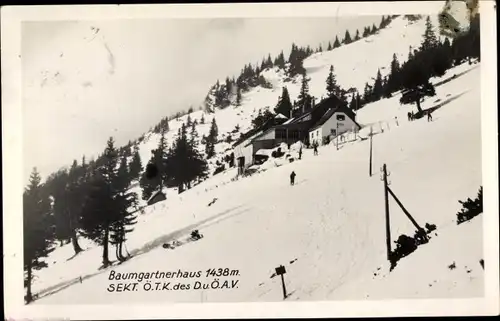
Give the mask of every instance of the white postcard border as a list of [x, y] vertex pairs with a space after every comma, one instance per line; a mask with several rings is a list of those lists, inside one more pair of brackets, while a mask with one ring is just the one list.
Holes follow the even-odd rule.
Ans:
[[356, 15], [407, 14], [437, 14], [443, 7], [445, 1], [419, 2], [371, 2], [353, 3], [282, 3], [260, 4], [162, 5], [53, 6], [2, 7], [2, 117], [4, 252], [4, 296], [6, 317], [14, 319], [29, 318], [93, 319], [120, 318], [199, 318], [322, 317], [403, 316], [446, 315], [450, 316], [471, 315], [495, 315], [499, 313], [499, 272], [498, 255], [499, 251], [498, 184], [497, 106], [496, 57], [496, 21], [493, 1], [480, 1], [481, 25], [481, 64], [485, 65], [481, 70], [482, 138], [482, 154], [485, 216], [484, 214], [485, 288], [485, 297], [478, 299], [458, 299], [354, 301], [263, 303], [190, 303], [147, 305], [143, 303], [111, 306], [107, 305], [24, 305], [23, 271], [22, 266], [22, 178], [22, 151], [21, 50], [21, 22], [32, 20], [92, 20], [115, 19], [258, 17], [328, 17]]

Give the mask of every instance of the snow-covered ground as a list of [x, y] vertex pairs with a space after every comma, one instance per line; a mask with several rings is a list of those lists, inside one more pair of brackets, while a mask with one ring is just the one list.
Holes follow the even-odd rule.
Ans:
[[[390, 64], [395, 53], [400, 63], [407, 60], [410, 47], [415, 48], [420, 45], [425, 28], [425, 19], [411, 22], [401, 17], [397, 17], [385, 28], [380, 30], [375, 34], [347, 45], [343, 45], [333, 50], [313, 54], [304, 61], [304, 66], [310, 79], [309, 87], [311, 95], [319, 99], [326, 96], [326, 81], [331, 65], [333, 65], [338, 84], [346, 89], [355, 88], [362, 94], [366, 83], [372, 85], [379, 68], [383, 77], [390, 72]], [[288, 89], [291, 100], [296, 100], [299, 94], [301, 84], [300, 75], [288, 82], [285, 72], [277, 68], [263, 70], [261, 73], [272, 86], [272, 88], [256, 87], [247, 92], [242, 94], [241, 107], [232, 105], [224, 109], [216, 109], [215, 114], [204, 114], [205, 124], [200, 124], [196, 127], [200, 142], [203, 135], [208, 136], [211, 121], [215, 117], [219, 132], [219, 138], [222, 142], [216, 145], [216, 152], [217, 156], [209, 161], [210, 174], [216, 169], [215, 161], [221, 159], [225, 154], [230, 153], [231, 144], [224, 142], [229, 134], [233, 141], [252, 128], [252, 119], [262, 110], [268, 107], [272, 110], [276, 105], [285, 85]], [[145, 134], [145, 141], [139, 144], [141, 159], [144, 165], [151, 157], [151, 150], [157, 147], [159, 134], [149, 132]], [[169, 120], [169, 131], [166, 135], [167, 143], [171, 144], [175, 139], [179, 128], [186, 122], [188, 116], [184, 115], [177, 120]], [[190, 114], [191, 119], [199, 122], [204, 111], [196, 111]], [[434, 27], [438, 26], [437, 17], [431, 17]], [[237, 125], [241, 128], [238, 133], [231, 133]], [[216, 99], [211, 95], [212, 102]], [[204, 150], [201, 143], [200, 150]]]
[[[482, 238], [482, 215], [458, 227], [455, 222], [460, 200], [475, 196], [481, 183], [481, 141], [480, 66], [466, 64], [453, 69], [435, 83], [467, 70], [465, 74], [436, 87], [437, 96], [426, 99], [421, 106], [425, 109], [447, 102], [433, 113], [433, 123], [424, 118], [413, 122], [406, 121], [406, 114], [411, 107], [398, 105], [399, 95], [365, 106], [357, 115], [360, 124], [373, 124], [373, 177], [368, 176], [368, 140], [358, 140], [340, 145], [339, 151], [334, 144], [320, 147], [318, 156], [313, 156], [311, 150], [304, 150], [302, 160], [291, 163], [272, 159], [264, 164], [266, 170], [233, 182], [235, 173], [231, 170], [215, 176], [180, 195], [170, 194], [169, 199], [146, 208], [127, 243], [128, 251], [135, 256], [121, 265], [99, 272], [101, 248], [88, 246], [86, 251], [67, 261], [72, 254], [70, 245], [59, 248], [49, 258], [50, 267], [38, 272], [33, 288], [41, 297], [35, 304], [85, 304], [176, 301], [192, 302], [211, 301], [282, 301], [280, 277], [271, 277], [276, 266], [283, 265], [288, 269], [285, 278], [289, 300], [325, 300], [403, 298], [453, 298], [482, 296], [484, 291], [483, 272], [479, 260], [483, 259]], [[430, 242], [399, 262], [397, 267], [390, 273], [386, 262], [383, 186], [380, 180], [380, 168], [386, 162], [390, 174], [391, 188], [420, 225], [427, 223], [436, 224], [437, 229]], [[222, 285], [224, 280], [238, 280], [237, 287], [223, 290], [143, 291], [144, 280], [136, 291], [109, 293], [109, 272], [190, 272], [203, 271], [201, 278], [150, 280], [154, 288], [158, 282], [186, 283], [193, 287], [196, 281], [210, 284], [215, 277], [205, 277], [205, 271], [211, 268], [226, 268], [239, 271], [238, 276], [216, 277]], [[245, 105], [235, 111], [232, 106], [215, 114], [220, 128], [233, 129], [236, 121], [248, 118], [256, 107], [266, 107], [256, 89], [245, 96]], [[393, 240], [403, 233], [412, 235], [414, 228], [395, 203], [391, 201], [391, 223]], [[201, 240], [184, 244], [173, 250], [164, 249], [161, 245], [175, 239], [184, 241], [192, 229], [199, 229], [204, 236]], [[152, 135], [141, 146], [141, 157], [155, 146], [156, 135]], [[288, 184], [291, 170], [297, 173], [295, 187]], [[177, 132], [174, 121], [170, 121], [171, 132]], [[367, 138], [368, 125], [359, 134]], [[211, 119], [206, 116], [207, 130]], [[456, 269], [448, 268], [455, 262]]]

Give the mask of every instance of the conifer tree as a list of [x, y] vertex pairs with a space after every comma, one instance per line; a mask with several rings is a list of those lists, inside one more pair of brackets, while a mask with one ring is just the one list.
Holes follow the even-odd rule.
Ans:
[[274, 64], [274, 66], [276, 66], [280, 69], [284, 69], [285, 67], [286, 62], [284, 56], [283, 51], [281, 51], [279, 55], [276, 58]]
[[351, 97], [350, 104], [349, 102], [349, 107], [351, 110], [355, 110], [357, 109], [356, 106], [356, 98], [354, 94]]
[[338, 36], [336, 36], [333, 46], [333, 49], [340, 47], [341, 44], [338, 38]]
[[387, 88], [388, 92], [393, 92], [399, 90], [401, 85], [400, 78], [401, 67], [397, 57], [396, 54], [393, 54], [393, 58], [391, 62], [390, 72], [387, 84]]
[[127, 260], [123, 253], [123, 246], [126, 240], [126, 234], [133, 231], [132, 227], [136, 222], [136, 217], [133, 213], [132, 207], [137, 204], [137, 195], [133, 192], [129, 191], [129, 187], [131, 182], [131, 178], [128, 171], [127, 160], [124, 156], [121, 160], [114, 182], [112, 181], [114, 198], [111, 204], [114, 217], [110, 227], [110, 243], [116, 246], [116, 258], [121, 262]]
[[338, 95], [339, 91], [339, 86], [338, 86], [334, 72], [334, 69], [333, 64], [330, 68], [329, 74], [326, 81], [326, 88], [328, 96], [337, 95]]
[[311, 97], [309, 94], [309, 87], [308, 83], [310, 79], [307, 76], [305, 72], [304, 72], [302, 76], [302, 80], [300, 92], [297, 98], [298, 98], [297, 103], [298, 107], [302, 109], [302, 111], [306, 111], [312, 107], [312, 102]]
[[356, 94], [356, 110], [360, 109], [362, 106], [362, 102], [361, 97], [358, 91]]
[[207, 165], [206, 162], [198, 151], [197, 134], [195, 126], [191, 126], [191, 138], [187, 139], [187, 128], [185, 127], [181, 128], [180, 132], [172, 147], [169, 151], [167, 161], [166, 160], [167, 171], [175, 183], [178, 187], [178, 192], [182, 193], [185, 188], [190, 188], [193, 180], [206, 176]]
[[203, 113], [200, 120], [200, 124], [205, 124], [205, 120], [204, 113]]
[[367, 82], [365, 85], [363, 97], [363, 101], [365, 104], [373, 101], [372, 98], [373, 94], [372, 93], [372, 88]]
[[107, 267], [111, 262], [109, 258], [109, 244], [112, 225], [116, 220], [119, 214], [116, 210], [116, 198], [118, 194], [117, 178], [118, 174], [117, 166], [118, 164], [118, 154], [114, 144], [114, 140], [112, 137], [107, 141], [107, 146], [102, 157], [103, 161], [102, 167], [99, 168], [97, 174], [93, 177], [82, 217], [82, 231], [84, 235], [103, 247], [102, 258], [102, 263], [103, 267]]
[[331, 51], [333, 48], [331, 42], [328, 42], [328, 44], [327, 51]]
[[83, 251], [78, 242], [77, 230], [80, 228], [80, 219], [82, 215], [83, 208], [82, 204], [85, 202], [87, 190], [86, 173], [84, 159], [82, 162], [82, 166], [78, 166], [76, 160], [75, 160], [69, 172], [68, 181], [66, 188], [65, 198], [64, 202], [68, 204], [67, 210], [67, 219], [69, 227], [70, 239], [72, 243], [75, 255], [82, 251]]
[[364, 38], [370, 35], [370, 29], [369, 27], [365, 27], [363, 33], [362, 37]]
[[400, 99], [400, 104], [411, 104], [415, 103], [419, 113], [422, 113], [422, 109], [420, 105], [421, 99], [425, 96], [435, 96], [435, 91], [434, 86], [428, 81], [433, 74], [433, 71], [428, 62], [432, 60], [433, 52], [432, 50], [430, 51], [418, 51], [412, 59], [407, 61], [401, 68], [403, 93]]
[[383, 93], [383, 81], [380, 70], [379, 68], [378, 70], [375, 81], [373, 87], [372, 95], [374, 100], [378, 100], [382, 97]]
[[436, 35], [434, 31], [434, 28], [430, 19], [429, 15], [426, 20], [426, 26], [425, 31], [423, 36], [423, 40], [419, 49], [422, 50], [426, 50], [430, 49], [435, 48], [439, 45], [439, 42]]
[[266, 68], [273, 68], [273, 62], [270, 54], [268, 54], [268, 57], [266, 63]]
[[41, 178], [36, 168], [34, 168], [31, 174], [29, 184], [23, 195], [23, 218], [24, 272], [25, 270], [24, 285], [26, 288], [26, 302], [29, 303], [33, 300], [32, 285], [34, 271], [39, 270], [48, 266], [44, 260], [54, 249], [54, 244], [55, 234], [53, 217], [51, 213], [51, 207], [49, 198], [43, 191], [43, 187], [41, 183]]
[[299, 74], [302, 74], [305, 70], [303, 67], [303, 60], [305, 57], [304, 53], [293, 43], [289, 58], [289, 62], [288, 75], [292, 78]]
[[196, 129], [196, 125], [193, 123], [191, 127], [190, 138], [190, 142], [191, 146], [198, 148], [197, 147], [198, 137], [198, 133]]
[[206, 140], [205, 151], [207, 158], [208, 159], [212, 158], [215, 154], [215, 144], [217, 143], [218, 137], [218, 129], [215, 118], [213, 118], [210, 129], [209, 134]]
[[354, 41], [356, 41], [360, 40], [361, 37], [360, 36], [359, 30], [357, 28], [355, 36]]
[[[155, 150], [152, 151], [152, 156], [146, 167], [146, 169], [143, 173], [140, 179], [140, 184], [142, 191], [142, 196], [143, 200], [148, 200], [153, 194], [153, 193], [166, 187], [167, 181], [167, 173], [165, 165], [166, 160], [167, 156], [167, 144], [164, 130], [161, 134], [158, 146]], [[185, 123], [181, 126], [184, 127]]]
[[52, 174], [47, 178], [44, 187], [45, 191], [52, 199], [51, 209], [55, 225], [55, 239], [60, 242], [60, 247], [68, 243], [71, 237], [68, 209], [70, 205], [67, 196], [67, 188], [69, 181], [68, 171], [63, 168]]
[[381, 29], [385, 28], [387, 22], [385, 16], [383, 15], [381, 19], [381, 21], [379, 25], [379, 29]]
[[279, 98], [278, 103], [275, 109], [275, 113], [277, 114], [281, 114], [287, 117], [291, 117], [291, 114], [293, 106], [292, 106], [288, 90], [286, 86], [282, 88], [282, 94]]
[[140, 157], [138, 145], [135, 145], [134, 148], [133, 157], [129, 167], [130, 167], [129, 172], [131, 180], [134, 180], [139, 179], [141, 173], [143, 169], [142, 166], [142, 162]]
[[350, 44], [352, 41], [350, 34], [348, 30], [346, 30], [345, 35], [343, 40], [343, 44]]
[[241, 93], [241, 89], [238, 87], [237, 91], [236, 100], [236, 106], [241, 106], [241, 101], [242, 97]]
[[218, 138], [218, 127], [216, 123], [215, 117], [212, 119], [211, 126], [209, 133], [209, 136], [208, 136], [211, 141], [215, 144], [217, 142]]

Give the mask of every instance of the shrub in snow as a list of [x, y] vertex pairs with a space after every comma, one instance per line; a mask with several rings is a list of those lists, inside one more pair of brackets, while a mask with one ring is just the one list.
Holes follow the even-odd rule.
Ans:
[[465, 201], [459, 201], [460, 204], [462, 204], [462, 209], [457, 214], [457, 225], [465, 222], [470, 220], [483, 212], [482, 188], [482, 185], [479, 189], [476, 199], [473, 200], [469, 198]]
[[436, 226], [437, 225], [433, 224], [426, 223], [425, 228], [427, 229], [427, 233], [431, 233], [432, 231], [436, 230]]
[[219, 166], [215, 169], [215, 170], [213, 174], [214, 175], [215, 175], [224, 171], [225, 169], [225, 165], [223, 164]]
[[415, 251], [419, 246], [428, 242], [429, 238], [428, 233], [435, 230], [436, 226], [433, 224], [426, 223], [425, 227], [427, 228], [427, 231], [424, 230], [416, 231], [413, 237], [403, 234], [395, 241], [396, 247], [390, 254], [390, 261], [391, 265], [390, 270], [392, 271], [395, 267], [400, 259], [407, 256]]
[[272, 152], [271, 155], [274, 158], [279, 158], [283, 156], [284, 156], [284, 152], [282, 152], [281, 148], [278, 148], [278, 149]]

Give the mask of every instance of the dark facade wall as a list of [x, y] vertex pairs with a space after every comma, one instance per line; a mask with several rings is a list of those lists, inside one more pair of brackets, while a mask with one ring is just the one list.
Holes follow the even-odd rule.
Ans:
[[271, 149], [277, 146], [279, 144], [273, 139], [270, 139], [266, 140], [260, 140], [252, 142], [253, 146], [253, 149], [254, 153], [258, 151], [260, 149]]

